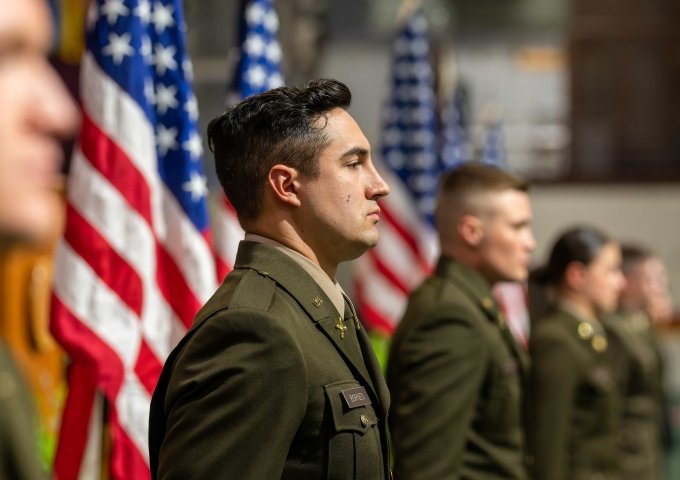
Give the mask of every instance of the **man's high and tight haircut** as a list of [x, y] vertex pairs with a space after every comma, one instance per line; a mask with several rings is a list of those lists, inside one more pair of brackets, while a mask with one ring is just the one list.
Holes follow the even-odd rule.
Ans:
[[469, 211], [474, 209], [474, 197], [480, 194], [493, 193], [498, 193], [509, 190], [514, 190], [527, 193], [530, 185], [524, 180], [498, 168], [475, 162], [468, 162], [453, 169], [443, 174], [440, 181], [438, 200], [435, 212], [435, 222], [440, 226], [442, 222], [450, 221], [452, 210], [457, 214], [472, 213], [478, 215], [483, 212]]
[[278, 163], [294, 168], [302, 175], [308, 178], [316, 178], [319, 173], [318, 157], [331, 141], [324, 131], [326, 114], [336, 108], [347, 109], [351, 102], [351, 93], [346, 85], [336, 80], [320, 79], [295, 87], [282, 87], [251, 97], [229, 108], [210, 122], [207, 133], [210, 149], [214, 152], [217, 175], [225, 192], [235, 209], [242, 224], [257, 218], [261, 211], [263, 193], [270, 169]]

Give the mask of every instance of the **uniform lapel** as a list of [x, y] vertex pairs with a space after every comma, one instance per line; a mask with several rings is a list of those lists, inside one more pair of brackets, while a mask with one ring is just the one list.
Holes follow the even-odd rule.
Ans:
[[526, 378], [529, 371], [529, 357], [520, 346], [512, 334], [508, 326], [507, 321], [493, 298], [490, 286], [480, 274], [448, 259], [442, 257], [437, 267], [439, 274], [447, 277], [469, 296], [491, 322], [497, 325], [505, 342], [518, 364], [522, 377]]
[[243, 241], [240, 245], [234, 268], [251, 268], [271, 278], [294, 298], [310, 318], [325, 335], [353, 372], [371, 391], [375, 399], [382, 400], [367, 369], [364, 360], [368, 355], [362, 355], [363, 348], [357, 344], [356, 336], [359, 332], [354, 333], [355, 323], [350, 309], [348, 315], [341, 316], [325, 293], [306, 271], [286, 255], [266, 245], [257, 242]]
[[[356, 376], [362, 379], [364, 384], [368, 386], [372, 393], [373, 397], [382, 403], [382, 399], [367, 365], [370, 367], [370, 362], [373, 358], [373, 355], [367, 355], [362, 344], [362, 335], [365, 336], [363, 329], [357, 329], [357, 323], [348, 305], [346, 307], [347, 313], [342, 317], [338, 314], [334, 307], [330, 306], [328, 310], [332, 310], [331, 316], [323, 318], [316, 322], [317, 326], [322, 330], [351, 368]], [[343, 338], [339, 325], [347, 329], [344, 332]], [[342, 322], [337, 321], [339, 318], [343, 318]]]

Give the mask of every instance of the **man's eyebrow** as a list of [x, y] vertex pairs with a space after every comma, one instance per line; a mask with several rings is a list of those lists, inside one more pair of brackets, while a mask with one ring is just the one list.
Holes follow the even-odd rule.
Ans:
[[344, 153], [343, 154], [340, 159], [342, 159], [353, 156], [357, 156], [361, 157], [363, 156], [367, 156], [369, 152], [366, 148], [357, 146], [350, 149]]

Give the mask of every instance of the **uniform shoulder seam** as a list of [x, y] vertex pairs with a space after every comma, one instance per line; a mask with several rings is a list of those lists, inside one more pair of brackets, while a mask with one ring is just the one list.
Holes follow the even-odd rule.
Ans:
[[265, 272], [249, 269], [242, 278], [233, 294], [227, 309], [232, 309], [245, 308], [262, 311], [268, 310], [271, 304], [276, 288], [276, 282], [271, 278]]

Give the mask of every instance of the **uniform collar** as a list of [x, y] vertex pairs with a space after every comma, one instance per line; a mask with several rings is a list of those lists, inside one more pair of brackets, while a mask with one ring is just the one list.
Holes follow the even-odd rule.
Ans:
[[345, 312], [344, 291], [336, 279], [331, 279], [321, 267], [303, 255], [287, 246], [275, 240], [255, 234], [250, 233], [246, 233], [244, 240], [265, 244], [285, 254], [306, 271], [324, 292], [330, 300], [338, 312], [344, 316]]
[[493, 299], [491, 285], [479, 272], [448, 257], [441, 256], [435, 269], [436, 275], [451, 280], [469, 296], [482, 305], [485, 311], [489, 312], [497, 310], [495, 301]]

